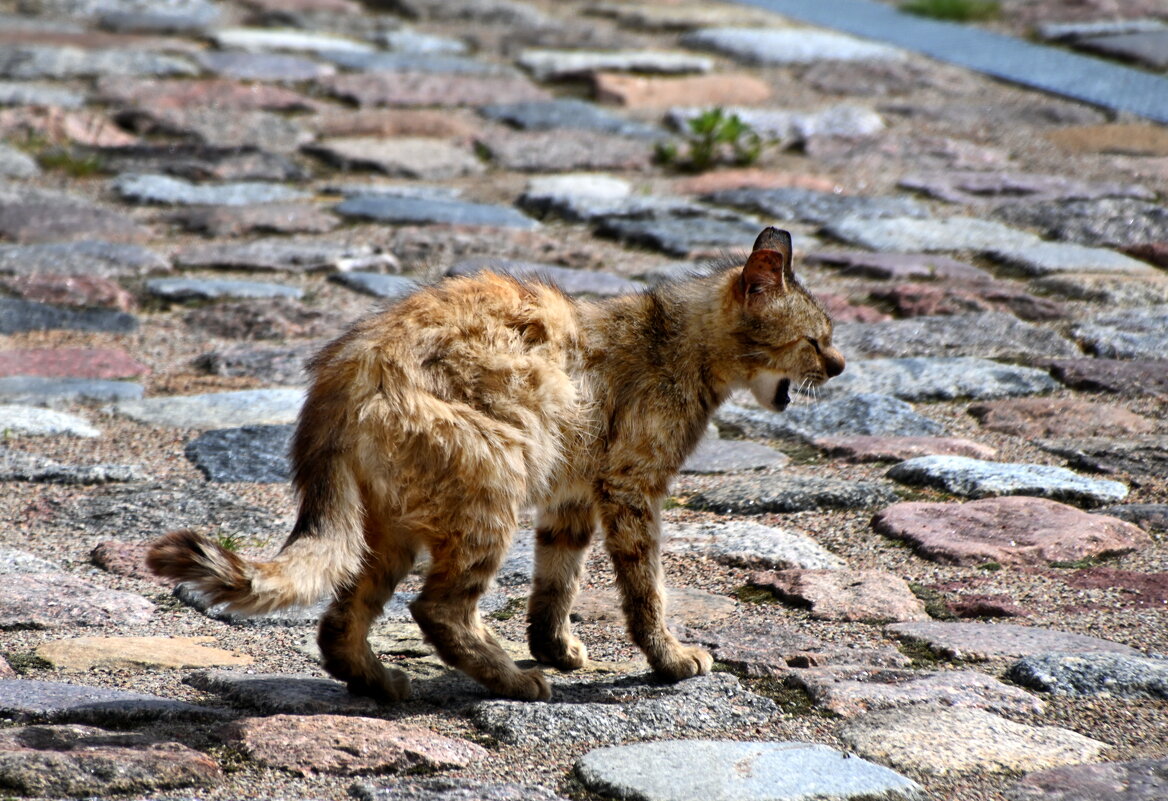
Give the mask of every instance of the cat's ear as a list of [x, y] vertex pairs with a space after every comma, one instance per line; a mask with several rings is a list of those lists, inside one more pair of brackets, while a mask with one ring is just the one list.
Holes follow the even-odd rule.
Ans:
[[769, 227], [756, 238], [753, 250], [742, 270], [735, 293], [740, 302], [746, 302], [749, 298], [766, 293], [785, 293], [794, 279], [791, 262], [792, 248], [791, 236], [787, 231]]

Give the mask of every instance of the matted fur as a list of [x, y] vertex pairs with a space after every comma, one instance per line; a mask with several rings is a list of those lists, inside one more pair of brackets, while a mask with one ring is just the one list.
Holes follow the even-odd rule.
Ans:
[[711, 658], [701, 649], [682, 646], [666, 629], [659, 552], [659, 510], [666, 487], [704, 432], [713, 411], [734, 387], [750, 387], [764, 406], [782, 409], [790, 386], [820, 383], [843, 370], [843, 357], [831, 346], [832, 321], [791, 273], [790, 235], [767, 228], [744, 265], [604, 302], [575, 302], [554, 287], [487, 273], [456, 278], [419, 290], [330, 343], [310, 363], [312, 382], [292, 446], [293, 481], [301, 502], [297, 523], [279, 555], [272, 562], [249, 563], [191, 532], [171, 533], [153, 545], [149, 563], [156, 572], [193, 583], [214, 600], [251, 613], [309, 601], [331, 592], [334, 599], [321, 621], [319, 640], [326, 669], [358, 692], [393, 701], [408, 694], [407, 677], [380, 664], [367, 645], [368, 628], [423, 548], [431, 554], [431, 572], [410, 610], [442, 658], [502, 696], [546, 700], [551, 689], [540, 671], [519, 671], [483, 625], [476, 607], [508, 548], [522, 507], [538, 508], [535, 576], [528, 611], [530, 651], [541, 662], [569, 670], [585, 663], [586, 649], [571, 633], [568, 619], [586, 551], [598, 526], [613, 561], [630, 633], [660, 677], [673, 681], [710, 670]]

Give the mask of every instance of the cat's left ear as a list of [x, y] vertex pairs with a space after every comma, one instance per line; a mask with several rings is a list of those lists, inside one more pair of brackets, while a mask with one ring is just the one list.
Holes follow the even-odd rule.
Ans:
[[789, 232], [768, 226], [756, 239], [753, 250], [742, 270], [735, 293], [738, 300], [743, 303], [752, 297], [766, 293], [786, 293], [794, 279], [792, 268], [792, 242]]

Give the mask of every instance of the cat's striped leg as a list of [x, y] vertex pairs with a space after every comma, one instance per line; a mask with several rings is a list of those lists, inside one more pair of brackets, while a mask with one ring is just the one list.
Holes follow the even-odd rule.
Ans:
[[587, 649], [571, 632], [569, 614], [578, 589], [583, 564], [597, 521], [591, 502], [574, 500], [555, 504], [541, 511], [536, 526], [535, 567], [528, 609], [528, 638], [531, 654], [537, 661], [565, 670], [577, 669], [587, 662]]

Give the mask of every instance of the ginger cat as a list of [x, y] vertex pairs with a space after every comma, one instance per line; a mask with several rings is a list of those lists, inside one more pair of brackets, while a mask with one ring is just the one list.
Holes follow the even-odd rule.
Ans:
[[367, 646], [367, 630], [424, 548], [433, 564], [411, 612], [440, 657], [502, 697], [549, 699], [550, 685], [540, 670], [519, 670], [480, 621], [477, 604], [508, 550], [522, 508], [537, 507], [535, 570], [528, 612], [529, 650], [539, 662], [568, 670], [586, 662], [586, 647], [571, 634], [569, 618], [587, 548], [598, 526], [613, 562], [629, 630], [658, 676], [671, 682], [710, 671], [710, 654], [680, 644], [666, 628], [659, 549], [661, 502], [670, 481], [703, 435], [712, 413], [734, 387], [749, 387], [763, 406], [780, 412], [788, 405], [790, 385], [817, 385], [844, 370], [844, 358], [832, 345], [832, 320], [792, 273], [790, 234], [769, 227], [759, 236], [745, 264], [605, 302], [576, 302], [553, 286], [485, 273], [426, 287], [358, 323], [309, 362], [313, 380], [292, 445], [293, 481], [300, 500], [298, 520], [280, 553], [270, 562], [248, 562], [193, 531], [171, 532], [154, 543], [147, 562], [155, 573], [184, 581], [238, 611], [260, 613], [333, 595], [320, 623], [319, 642], [326, 670], [355, 692], [387, 702], [408, 697], [409, 681], [404, 672], [384, 666]]

